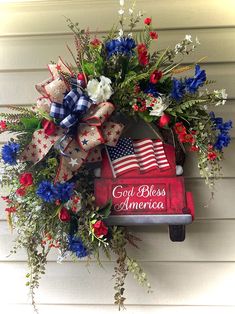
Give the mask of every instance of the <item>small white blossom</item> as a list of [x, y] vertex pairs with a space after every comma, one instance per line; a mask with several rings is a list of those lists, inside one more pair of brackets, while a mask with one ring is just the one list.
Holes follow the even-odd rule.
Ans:
[[224, 105], [226, 102], [228, 95], [229, 94], [227, 94], [225, 89], [220, 89], [222, 90], [214, 90], [214, 92], [215, 98], [219, 100], [215, 105], [216, 106]]
[[190, 35], [186, 35], [185, 38], [186, 41], [190, 43], [192, 43], [192, 36]]
[[113, 93], [113, 91], [111, 85], [111, 80], [108, 78], [104, 76], [100, 76], [100, 81], [96, 80], [98, 79], [93, 79], [88, 82], [87, 89], [86, 89], [88, 93], [89, 96], [94, 103], [98, 103], [107, 101], [111, 96]]
[[124, 4], [125, 0], [120, 0], [120, 6], [124, 6]]
[[117, 12], [121, 15], [125, 14], [124, 13], [124, 10], [122, 9], [121, 9]]
[[195, 39], [196, 44], [200, 45], [200, 42], [197, 36]]
[[0, 167], [0, 182], [2, 182], [5, 171], [3, 167]]
[[123, 30], [124, 29], [119, 29], [119, 37], [122, 37], [124, 33]]
[[153, 100], [149, 102], [147, 102], [146, 107], [147, 107], [151, 108], [150, 115], [151, 116], [162, 116], [164, 112], [164, 110], [170, 105], [166, 103], [165, 103], [162, 97], [160, 96], [156, 97], [158, 98], [153, 98]]
[[174, 50], [176, 55], [177, 54], [178, 54], [182, 48], [182, 46], [179, 42], [178, 45], [177, 43]]
[[129, 14], [132, 15], [133, 13], [133, 9], [129, 8]]

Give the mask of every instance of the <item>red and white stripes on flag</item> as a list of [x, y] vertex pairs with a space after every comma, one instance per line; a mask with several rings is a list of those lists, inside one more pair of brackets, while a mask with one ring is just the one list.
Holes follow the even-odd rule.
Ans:
[[160, 140], [154, 140], [153, 143], [154, 151], [156, 158], [158, 166], [158, 167], [161, 171], [166, 170], [171, 168], [164, 150], [163, 142]]
[[152, 140], [150, 139], [145, 139], [141, 140], [134, 140], [133, 143], [134, 150], [136, 158], [138, 162], [140, 169], [141, 172], [147, 172], [158, 167], [157, 159], [156, 158], [154, 148], [154, 144]]
[[121, 138], [115, 147], [106, 146], [107, 152], [114, 177], [116, 177], [135, 169], [140, 171], [140, 173], [145, 173], [155, 169], [162, 171], [169, 169], [170, 165], [165, 154], [163, 142], [160, 140], [143, 139], [141, 140], [132, 140], [129, 138]]

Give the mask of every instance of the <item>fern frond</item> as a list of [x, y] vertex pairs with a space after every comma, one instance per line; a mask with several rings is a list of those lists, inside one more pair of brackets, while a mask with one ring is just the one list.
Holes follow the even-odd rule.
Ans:
[[201, 104], [209, 101], [206, 99], [191, 99], [193, 100], [189, 100], [180, 104], [175, 108], [174, 107], [174, 111], [178, 113], [182, 113], [186, 110], [190, 108], [195, 105]]

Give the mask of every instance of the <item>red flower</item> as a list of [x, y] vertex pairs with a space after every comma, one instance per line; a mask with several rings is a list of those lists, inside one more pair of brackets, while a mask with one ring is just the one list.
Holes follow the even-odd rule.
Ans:
[[174, 129], [176, 133], [176, 134], [180, 135], [178, 134], [186, 134], [186, 132], [187, 132], [185, 127], [182, 122], [179, 122], [175, 124]]
[[212, 151], [213, 149], [213, 145], [209, 144], [208, 147], [208, 151]]
[[186, 134], [182, 133], [178, 135], [179, 141], [183, 143], [192, 143], [194, 142], [194, 138], [192, 134]]
[[198, 147], [194, 145], [192, 145], [190, 149], [190, 150], [195, 152], [199, 150], [199, 147]]
[[164, 114], [159, 118], [158, 123], [159, 127], [163, 128], [167, 126], [168, 126], [169, 122], [170, 124], [171, 119], [170, 115], [166, 114]]
[[11, 201], [8, 196], [3, 196], [1, 197], [2, 199], [3, 200], [8, 204], [12, 203], [12, 199]]
[[0, 122], [0, 131], [4, 131], [8, 128], [7, 127], [6, 121], [2, 120]]
[[139, 111], [142, 112], [146, 111], [147, 109], [148, 108], [144, 105], [140, 107]]
[[17, 208], [13, 206], [11, 207], [9, 207], [4, 210], [8, 212], [8, 213], [12, 213], [16, 212]]
[[78, 73], [77, 78], [77, 79], [81, 81], [85, 81], [86, 79], [84, 74], [82, 73]]
[[89, 43], [95, 48], [96, 48], [100, 46], [102, 42], [100, 42], [102, 41], [97, 38], [95, 38]]
[[148, 53], [146, 45], [143, 43], [142, 43], [137, 46], [138, 56], [139, 63], [144, 66], [146, 66], [149, 62]]
[[141, 90], [140, 86], [138, 85], [136, 85], [134, 89], [134, 93], [138, 94]]
[[162, 77], [162, 75], [163, 75], [161, 71], [155, 70], [150, 76], [150, 83], [156, 84]]
[[17, 195], [22, 197], [25, 196], [26, 192], [26, 188], [23, 186], [19, 188], [16, 190], [16, 193]]
[[155, 40], [159, 39], [158, 38], [158, 34], [154, 31], [150, 31], [149, 33], [151, 38]]
[[64, 206], [60, 211], [59, 214], [59, 219], [64, 222], [66, 222], [70, 221], [71, 217], [69, 212], [68, 211]]
[[44, 133], [49, 136], [55, 133], [55, 132], [57, 128], [53, 121], [49, 120], [46, 120], [46, 119], [42, 121], [42, 125], [44, 130]]
[[151, 24], [152, 20], [151, 18], [147, 17], [146, 19], [145, 17], [144, 24], [149, 25]]
[[209, 151], [207, 156], [208, 160], [211, 160], [212, 161], [216, 159], [217, 157], [217, 156], [216, 152], [212, 151], [210, 153]]
[[132, 107], [134, 111], [139, 111], [139, 108], [137, 104], [134, 104]]
[[107, 236], [108, 230], [107, 226], [103, 223], [104, 222], [100, 220], [98, 221], [94, 224], [92, 225], [94, 233], [96, 237], [99, 237], [103, 235], [105, 236], [106, 234]]
[[24, 173], [20, 175], [19, 181], [21, 185], [25, 187], [30, 186], [33, 184], [33, 177], [31, 173]]

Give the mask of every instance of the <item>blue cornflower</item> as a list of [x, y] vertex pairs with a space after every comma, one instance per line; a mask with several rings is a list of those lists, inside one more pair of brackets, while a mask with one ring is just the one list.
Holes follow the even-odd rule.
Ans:
[[227, 147], [231, 141], [231, 137], [229, 134], [229, 132], [232, 127], [232, 121], [230, 120], [223, 122], [223, 118], [219, 117], [215, 117], [215, 116], [214, 112], [210, 112], [210, 118], [214, 125], [214, 130], [218, 130], [219, 132], [217, 135], [217, 137], [214, 146], [217, 150], [221, 150], [224, 148], [222, 147]]
[[7, 163], [11, 165], [16, 165], [17, 163], [16, 158], [17, 160], [17, 154], [19, 151], [20, 145], [18, 143], [12, 142], [8, 142], [8, 144], [5, 144], [2, 148], [1, 154], [3, 159], [4, 163]]
[[203, 86], [206, 80], [206, 74], [205, 70], [201, 70], [200, 66], [197, 64], [195, 67], [195, 74], [193, 78], [189, 78], [185, 80], [185, 82], [186, 88], [188, 92], [193, 94], [197, 91], [199, 87]]
[[130, 56], [134, 53], [133, 51], [136, 46], [136, 45], [135, 41], [131, 38], [127, 37], [123, 37], [118, 39], [113, 39], [107, 42], [106, 43], [106, 49], [108, 54], [108, 58], [109, 58], [114, 54], [120, 54], [128, 56]]
[[178, 80], [174, 78], [173, 79], [173, 84], [171, 93], [171, 97], [177, 101], [180, 101], [183, 97], [185, 93], [185, 86], [182, 81]]
[[62, 202], [67, 202], [71, 197], [73, 193], [74, 183], [70, 183], [66, 182], [64, 183], [60, 183], [56, 184], [55, 188], [56, 190], [56, 199], [60, 200]]
[[77, 237], [70, 235], [68, 237], [69, 244], [68, 242], [68, 248], [71, 252], [75, 253], [78, 258], [81, 258], [87, 256], [88, 254], [86, 247], [83, 244], [81, 240]]
[[158, 91], [156, 89], [156, 84], [148, 83], [147, 87], [145, 88], [144, 93], [153, 95], [154, 97], [158, 97], [159, 95]]
[[231, 138], [229, 134], [225, 133], [222, 133], [218, 134], [216, 141], [214, 145], [214, 146], [217, 150], [221, 150], [224, 148], [222, 147], [227, 147], [231, 141]]
[[50, 203], [55, 201], [57, 198], [57, 192], [52, 182], [45, 180], [40, 183], [36, 192], [36, 194], [46, 202]]

